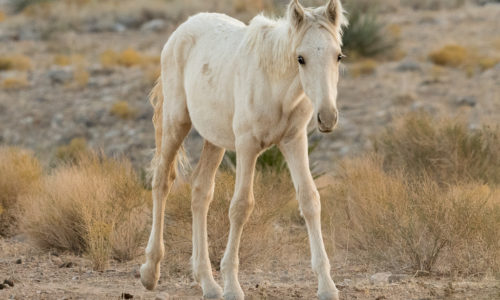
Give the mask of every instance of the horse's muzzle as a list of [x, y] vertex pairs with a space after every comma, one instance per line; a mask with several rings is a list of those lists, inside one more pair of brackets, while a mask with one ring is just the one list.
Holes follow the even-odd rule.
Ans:
[[336, 110], [331, 113], [319, 113], [317, 114], [317, 118], [318, 130], [323, 133], [328, 133], [333, 131], [336, 126], [338, 122], [338, 111]]

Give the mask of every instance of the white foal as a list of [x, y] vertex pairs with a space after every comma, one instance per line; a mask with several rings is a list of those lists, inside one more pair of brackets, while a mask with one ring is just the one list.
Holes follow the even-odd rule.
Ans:
[[[244, 293], [238, 281], [238, 255], [241, 233], [254, 207], [253, 182], [255, 165], [258, 155], [272, 145], [277, 144], [286, 158], [309, 235], [313, 269], [318, 277], [318, 295], [320, 299], [338, 299], [338, 292], [330, 275], [330, 266], [322, 238], [320, 219], [320, 199], [309, 169], [307, 137], [307, 125], [313, 117], [320, 132], [331, 132], [337, 124], [338, 115], [336, 103], [341, 53], [341, 29], [346, 22], [340, 0], [330, 0], [326, 6], [317, 8], [303, 8], [297, 0], [292, 0], [286, 18], [273, 20], [260, 16], [255, 17], [248, 26], [225, 15], [204, 13], [192, 17], [174, 32], [164, 47], [161, 57], [162, 76], [150, 97], [155, 108], [156, 154], [153, 163], [153, 225], [146, 252], [147, 261], [141, 268], [141, 281], [146, 288], [154, 289], [160, 276], [160, 262], [164, 254], [163, 225], [165, 202], [175, 177], [175, 165], [177, 154], [192, 125], [206, 141], [200, 161], [194, 173], [192, 200], [193, 228], [193, 245], [192, 262], [195, 279], [201, 284], [205, 298], [244, 299]], [[237, 154], [236, 186], [229, 210], [230, 228], [228, 243], [220, 266], [224, 281], [224, 291], [214, 280], [209, 259], [207, 239], [207, 214], [213, 195], [215, 174], [226, 149], [235, 150]]]

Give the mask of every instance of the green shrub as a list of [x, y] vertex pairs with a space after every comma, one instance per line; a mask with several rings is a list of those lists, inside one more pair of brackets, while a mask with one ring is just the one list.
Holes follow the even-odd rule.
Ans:
[[8, 0], [8, 5], [12, 12], [17, 13], [18, 13], [22, 11], [28, 7], [32, 5], [40, 4], [46, 2], [53, 1], [55, 0]]
[[344, 52], [349, 56], [374, 57], [393, 50], [397, 46], [397, 41], [386, 29], [386, 25], [379, 20], [373, 5], [367, 5], [359, 2], [355, 2], [352, 4], [347, 6], [349, 25], [345, 30], [343, 36]]

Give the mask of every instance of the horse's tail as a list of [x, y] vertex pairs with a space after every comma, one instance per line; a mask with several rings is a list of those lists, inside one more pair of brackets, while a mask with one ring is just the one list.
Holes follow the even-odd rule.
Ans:
[[[154, 155], [149, 172], [149, 177], [152, 178], [153, 171], [158, 165], [160, 160], [162, 143], [163, 125], [163, 105], [164, 101], [163, 88], [161, 77], [157, 79], [155, 85], [149, 95], [149, 99], [152, 106], [153, 106], [154, 112], [152, 120], [155, 130], [155, 150]], [[189, 162], [185, 150], [183, 143], [178, 152], [174, 161], [175, 168], [174, 169], [174, 173], [178, 169], [184, 170], [188, 168]]]

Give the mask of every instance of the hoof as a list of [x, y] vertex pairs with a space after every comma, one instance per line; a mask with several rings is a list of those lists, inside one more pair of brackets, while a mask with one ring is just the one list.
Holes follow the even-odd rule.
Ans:
[[327, 291], [319, 293], [318, 294], [318, 299], [321, 300], [339, 300], [339, 295], [337, 290], [333, 291]]
[[230, 292], [225, 292], [223, 298], [225, 300], [244, 300], [244, 295], [243, 291], [228, 291]]
[[156, 286], [160, 275], [159, 265], [158, 263], [156, 267], [152, 267], [146, 263], [141, 266], [140, 271], [141, 278], [141, 282], [145, 288], [149, 290], [153, 290]]
[[223, 292], [221, 287], [214, 282], [214, 283], [209, 286], [208, 285], [203, 287], [203, 295], [204, 299], [222, 299], [223, 297]]

